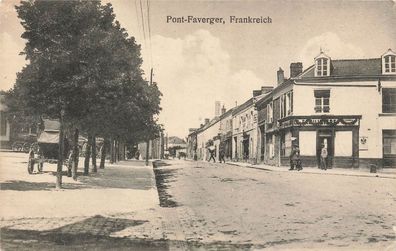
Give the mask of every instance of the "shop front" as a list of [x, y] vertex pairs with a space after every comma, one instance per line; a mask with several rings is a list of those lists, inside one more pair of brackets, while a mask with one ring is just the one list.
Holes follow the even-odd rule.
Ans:
[[326, 160], [328, 168], [337, 167], [359, 167], [359, 129], [361, 116], [357, 115], [342, 115], [338, 116], [332, 115], [321, 115], [319, 116], [293, 116], [280, 120], [280, 129], [283, 136], [283, 144], [285, 149], [282, 153], [281, 158], [282, 165], [287, 165], [289, 148], [291, 145], [291, 138], [296, 139], [296, 143], [299, 145], [301, 158], [304, 166], [309, 166], [314, 167], [319, 165], [322, 148], [326, 148], [328, 155]]

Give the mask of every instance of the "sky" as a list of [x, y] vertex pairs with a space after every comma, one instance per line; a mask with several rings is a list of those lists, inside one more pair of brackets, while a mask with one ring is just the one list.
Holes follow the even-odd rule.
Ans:
[[[142, 46], [143, 70], [148, 74], [153, 67], [154, 79], [163, 94], [161, 104], [162, 110], [158, 120], [164, 125], [168, 135], [183, 137], [187, 136], [189, 128], [197, 128], [207, 118], [214, 118], [215, 101], [219, 101], [228, 109], [244, 102], [252, 96], [252, 91], [263, 86], [276, 86], [276, 71], [281, 67], [285, 72], [285, 76], [289, 77], [289, 67], [291, 62], [302, 62], [305, 70], [311, 65], [321, 49], [333, 59], [362, 58], [379, 58], [389, 47], [396, 51], [396, 1], [309, 1], [305, 0], [291, 1], [251, 1], [233, 0], [191, 1], [127, 0], [101, 0], [105, 3], [109, 2], [113, 5], [116, 18], [127, 31]], [[0, 0], [0, 89], [5, 90], [12, 88], [17, 74], [26, 63], [23, 56], [18, 55], [24, 48], [25, 41], [20, 37], [23, 31], [13, 6], [18, 4], [19, 0]], [[168, 17], [214, 17], [223, 18], [225, 23], [216, 24], [178, 23], [167, 22]], [[272, 23], [260, 24], [237, 24], [229, 22], [230, 16], [243, 17], [270, 17]], [[151, 25], [148, 29], [148, 19]]]

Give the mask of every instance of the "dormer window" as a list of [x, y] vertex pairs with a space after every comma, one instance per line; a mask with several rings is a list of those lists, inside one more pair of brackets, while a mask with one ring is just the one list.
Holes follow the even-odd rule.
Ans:
[[317, 59], [317, 66], [316, 71], [317, 69], [317, 74], [315, 75], [320, 76], [325, 76], [329, 75], [327, 73], [328, 59], [324, 58], [319, 58], [321, 59]]
[[382, 56], [382, 74], [396, 74], [396, 53], [395, 53], [390, 49], [383, 55]]
[[395, 73], [396, 71], [396, 56], [389, 55], [385, 57], [384, 56], [385, 64], [385, 73], [389, 73], [390, 72]]
[[315, 59], [315, 77], [319, 77], [328, 76], [330, 75], [330, 58], [321, 51], [321, 52]]

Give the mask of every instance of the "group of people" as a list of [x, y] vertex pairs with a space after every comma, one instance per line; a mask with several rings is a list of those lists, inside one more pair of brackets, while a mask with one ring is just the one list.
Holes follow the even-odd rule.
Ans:
[[[301, 160], [300, 155], [300, 150], [297, 143], [293, 143], [292, 148], [290, 155], [290, 171], [295, 170], [299, 171], [303, 169]], [[327, 149], [323, 143], [321, 146], [319, 168], [323, 170], [327, 170], [327, 161], [328, 153]], [[209, 146], [208, 149], [210, 156], [208, 160], [209, 163], [212, 159], [215, 163], [216, 162], [215, 158], [215, 154], [216, 150], [214, 146]], [[220, 147], [219, 152], [219, 162], [221, 163], [225, 163], [225, 153], [223, 147]]]
[[290, 171], [295, 169], [298, 171], [303, 170], [302, 165], [300, 157], [300, 151], [298, 145], [294, 143], [292, 146], [292, 149], [290, 155]]
[[[294, 143], [290, 154], [290, 169], [288, 170], [297, 170], [299, 171], [303, 169], [302, 167], [302, 163], [300, 157], [300, 151], [298, 145], [299, 144]], [[323, 170], [327, 170], [327, 163], [328, 153], [327, 149], [324, 144], [321, 145], [320, 160], [319, 165], [319, 169]]]

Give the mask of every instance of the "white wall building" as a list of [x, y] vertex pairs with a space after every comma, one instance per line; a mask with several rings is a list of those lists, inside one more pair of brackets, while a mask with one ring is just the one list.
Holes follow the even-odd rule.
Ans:
[[314, 64], [294, 79], [293, 90], [293, 115], [280, 120], [285, 131], [284, 135], [293, 134], [298, 138], [301, 154], [305, 159], [305, 163], [315, 165], [319, 154], [321, 145], [325, 145], [329, 153], [329, 165], [348, 167], [366, 166], [373, 164], [387, 167], [391, 166], [395, 167], [396, 147], [396, 75], [395, 62], [396, 54], [391, 50], [389, 50], [379, 58], [368, 59], [334, 60], [322, 52], [315, 59]]

